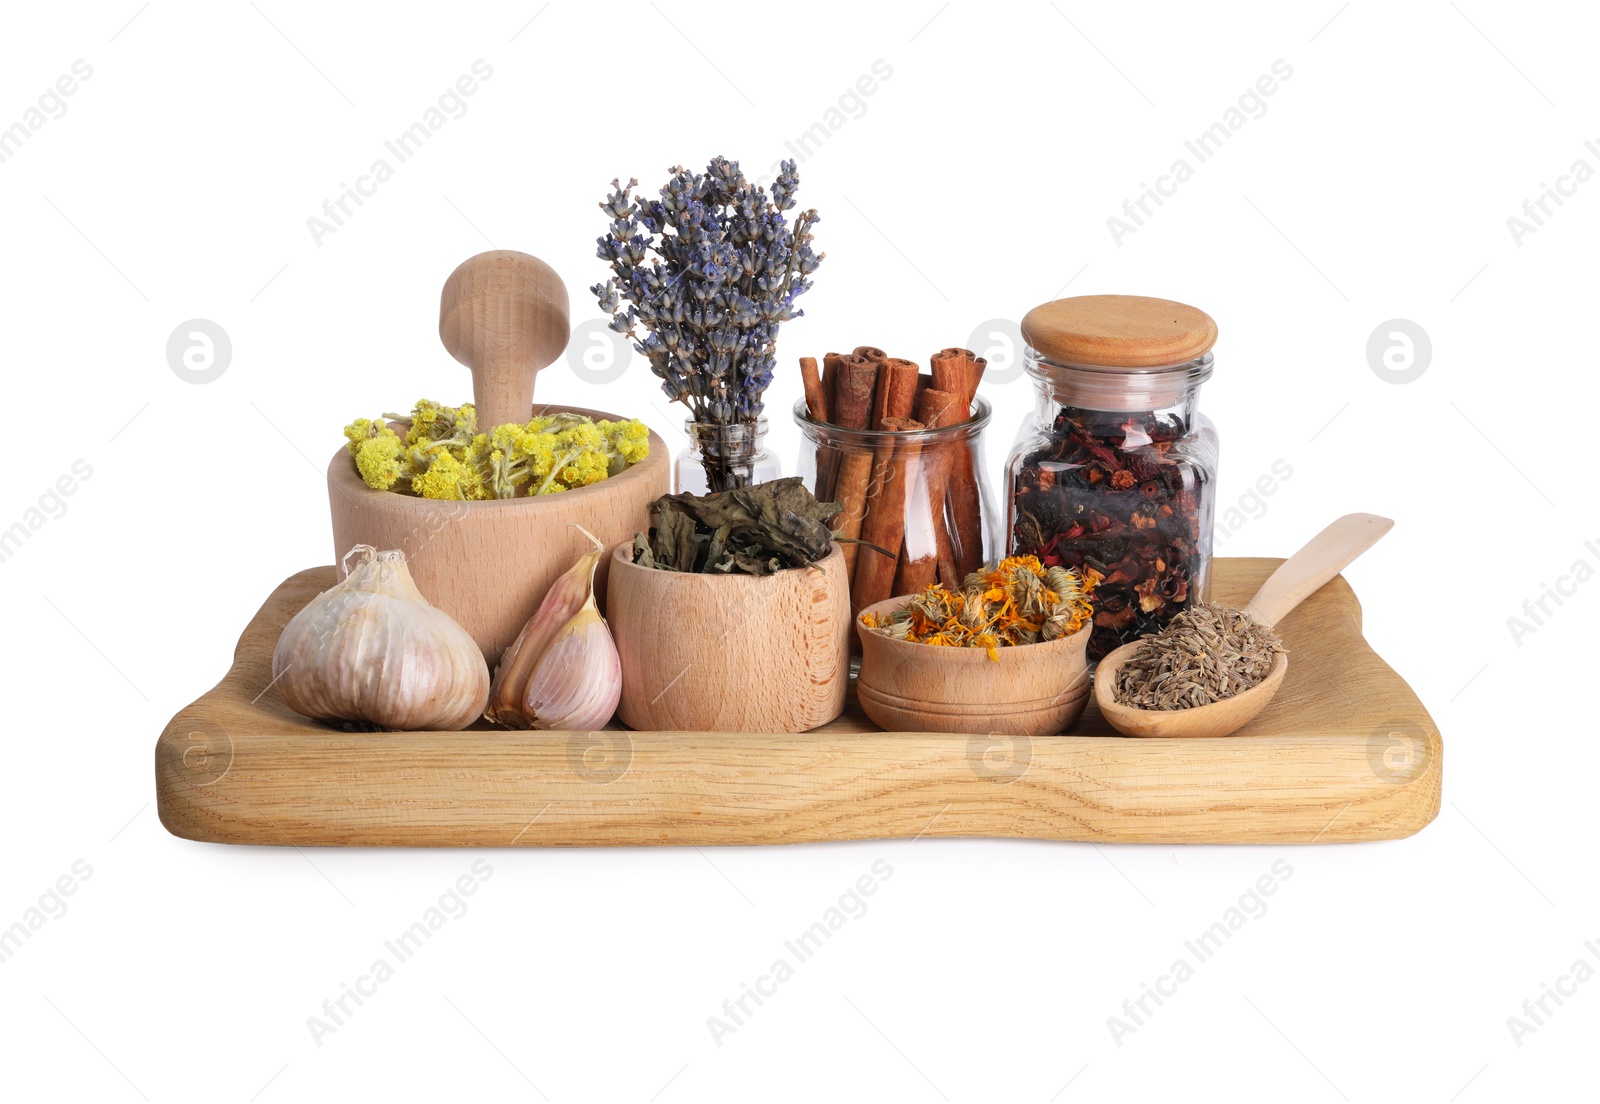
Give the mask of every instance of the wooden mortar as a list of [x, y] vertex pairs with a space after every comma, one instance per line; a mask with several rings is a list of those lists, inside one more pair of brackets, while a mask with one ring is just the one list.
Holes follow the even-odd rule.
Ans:
[[[648, 457], [618, 475], [588, 487], [543, 496], [472, 502], [433, 500], [367, 487], [346, 449], [340, 448], [327, 469], [336, 563], [356, 543], [405, 551], [412, 576], [424, 597], [457, 620], [477, 642], [492, 668], [536, 609], [550, 585], [592, 545], [573, 525], [582, 525], [610, 547], [631, 542], [635, 532], [647, 525], [649, 504], [669, 490], [670, 460], [665, 443], [652, 431]], [[440, 338], [454, 357], [472, 370], [474, 399], [480, 429], [531, 419], [534, 376], [562, 353], [570, 333], [567, 293], [556, 273], [535, 257], [500, 249], [469, 258], [445, 282], [440, 315]], [[619, 415], [573, 407], [546, 407], [539, 414], [569, 410], [598, 419], [619, 419]], [[609, 557], [602, 557], [596, 586], [604, 587]]]

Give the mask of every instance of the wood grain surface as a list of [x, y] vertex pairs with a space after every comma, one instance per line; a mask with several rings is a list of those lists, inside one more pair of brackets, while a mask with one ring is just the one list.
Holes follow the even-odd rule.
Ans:
[[[1126, 739], [1113, 734], [1092, 702], [1070, 735], [1041, 738], [880, 732], [851, 704], [839, 721], [799, 735], [632, 732], [550, 733], [489, 731], [346, 734], [300, 718], [270, 688], [270, 655], [281, 627], [307, 600], [334, 582], [332, 566], [303, 571], [279, 586], [246, 629], [224, 681], [175, 716], [157, 742], [155, 762], [159, 815], [170, 832], [187, 839], [229, 843], [380, 846], [717, 845], [884, 838], [983, 836], [1140, 843], [1325, 843], [1400, 838], [1421, 830], [1439, 811], [1443, 747], [1437, 728], [1410, 688], [1361, 640], [1359, 603], [1341, 576], [1278, 624], [1294, 656], [1294, 669], [1269, 707], [1236, 735], [1215, 740]], [[1213, 600], [1238, 605], [1248, 600], [1280, 560], [1223, 558], [1214, 564]]]

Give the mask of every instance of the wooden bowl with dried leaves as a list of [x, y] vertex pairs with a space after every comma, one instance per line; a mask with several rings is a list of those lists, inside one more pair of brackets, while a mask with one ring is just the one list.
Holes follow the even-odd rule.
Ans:
[[[861, 626], [862, 659], [857, 682], [858, 699], [869, 718], [886, 730], [1039, 736], [1058, 735], [1076, 722], [1086, 706], [1091, 687], [1086, 652], [1093, 626], [1091, 622], [1072, 635], [1046, 642], [999, 647], [993, 660], [983, 648], [942, 646], [897, 639]], [[860, 616], [886, 615], [910, 600], [902, 596], [869, 606]]]
[[631, 544], [624, 544], [612, 554], [606, 615], [620, 655], [623, 687], [617, 716], [635, 730], [766, 733], [798, 733], [829, 723], [843, 711], [849, 674], [850, 590], [840, 546], [816, 564], [782, 570], [770, 575], [684, 573], [635, 564]]

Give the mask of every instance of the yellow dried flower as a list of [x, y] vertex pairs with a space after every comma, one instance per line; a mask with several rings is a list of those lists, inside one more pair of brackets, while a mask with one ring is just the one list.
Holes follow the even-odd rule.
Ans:
[[584, 416], [567, 412], [537, 417], [524, 424], [509, 423], [479, 433], [474, 406], [449, 407], [424, 399], [416, 404], [409, 419], [387, 414], [385, 419], [410, 422], [402, 439], [382, 420], [358, 419], [344, 429], [347, 445], [364, 481], [371, 487], [440, 499], [501, 499], [558, 492], [588, 486], [621, 472], [649, 455], [649, 429], [637, 420], [595, 422]]

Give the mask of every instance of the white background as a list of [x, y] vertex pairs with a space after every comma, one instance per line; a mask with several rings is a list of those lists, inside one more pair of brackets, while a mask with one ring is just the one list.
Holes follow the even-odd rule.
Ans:
[[[1506, 220], [1581, 157], [1600, 170], [1592, 11], [1546, 4], [1142, 5], [1118, 11], [1072, 2], [754, 5], [526, 3], [352, 8], [278, 0], [205, 4], [8, 5], [0, 38], [0, 127], [16, 121], [80, 58], [94, 74], [0, 169], [0, 245], [9, 435], [0, 528], [19, 520], [78, 459], [94, 473], [0, 570], [9, 742], [0, 788], [0, 927], [18, 920], [80, 859], [93, 873], [0, 970], [0, 1089], [7, 1097], [169, 1101], [417, 1099], [682, 1100], [1499, 1100], [1591, 1097], [1600, 981], [1587, 982], [1518, 1046], [1506, 1021], [1600, 942], [1594, 854], [1593, 580], [1518, 641], [1506, 621], [1581, 559], [1600, 565], [1593, 476], [1595, 242], [1600, 181], [1589, 181], [1519, 244]], [[1365, 603], [1367, 636], [1427, 702], [1447, 740], [1445, 800], [1437, 822], [1406, 842], [1328, 847], [1121, 847], [933, 839], [782, 848], [457, 852], [296, 851], [196, 845], [167, 835], [152, 804], [151, 749], [167, 718], [222, 676], [241, 626], [282, 577], [332, 559], [322, 469], [350, 418], [468, 394], [468, 376], [437, 343], [437, 290], [457, 262], [493, 244], [540, 255], [568, 281], [576, 321], [593, 318], [601, 199], [616, 174], [659, 188], [670, 166], [725, 154], [761, 175], [879, 59], [893, 71], [801, 165], [800, 202], [820, 209], [818, 283], [783, 334], [770, 441], [788, 471], [796, 462], [794, 357], [870, 342], [917, 360], [1061, 293], [1138, 292], [1193, 302], [1218, 319], [1217, 372], [1201, 399], [1223, 438], [1220, 502], [1234, 503], [1280, 458], [1294, 473], [1222, 551], [1284, 556], [1337, 514], [1365, 509], [1397, 518], [1394, 532], [1347, 573]], [[306, 1024], [481, 856], [494, 871], [458, 916], [319, 1047]], [[1106, 1022], [1280, 859], [1294, 874], [1212, 962], [1119, 1046]], [[427, 146], [319, 246], [306, 223], [480, 58], [494, 74]], [[719, 1047], [706, 1023], [880, 859], [894, 874], [815, 958]], [[1138, 232], [1115, 241], [1106, 223], [1281, 58], [1294, 75]], [[539, 378], [538, 395], [642, 416], [678, 447], [677, 423], [641, 362], [602, 389], [558, 361]], [[168, 369], [167, 335], [192, 317], [220, 323], [235, 348], [224, 376], [198, 387]], [[1368, 367], [1367, 337], [1393, 317], [1424, 327], [1434, 356], [1420, 380], [1396, 386]], [[988, 445], [996, 473], [1032, 391], [1018, 379], [986, 388], [998, 411]]]

